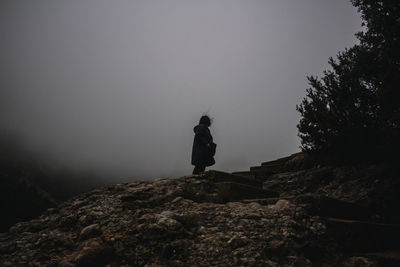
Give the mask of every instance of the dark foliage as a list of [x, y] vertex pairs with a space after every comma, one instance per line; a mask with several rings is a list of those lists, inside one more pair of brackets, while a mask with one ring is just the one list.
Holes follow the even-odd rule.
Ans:
[[399, 149], [400, 125], [400, 93], [399, 89], [400, 69], [400, 2], [395, 0], [389, 1], [365, 0], [352, 0], [353, 5], [361, 12], [365, 31], [356, 34], [360, 43], [338, 54], [336, 59], [330, 58], [329, 63], [333, 70], [325, 71], [322, 78], [312, 76], [308, 78], [311, 87], [307, 91], [307, 96], [297, 108], [302, 117], [298, 125], [303, 150], [320, 154], [330, 155], [334, 158], [344, 160], [356, 159], [385, 160], [389, 159], [391, 154]]

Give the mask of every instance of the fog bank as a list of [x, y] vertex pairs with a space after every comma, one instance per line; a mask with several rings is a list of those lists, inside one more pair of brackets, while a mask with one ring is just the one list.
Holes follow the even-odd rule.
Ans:
[[15, 133], [22, 137], [29, 148], [71, 167], [94, 169], [106, 172], [115, 177], [131, 177], [137, 179], [184, 175], [192, 172], [190, 158], [194, 127], [203, 113], [207, 111], [214, 120], [211, 131], [218, 146], [214, 169], [229, 171], [242, 170], [261, 162], [299, 151], [299, 141], [296, 126], [300, 116], [295, 109], [305, 95], [307, 84], [306, 76], [319, 74], [328, 67], [327, 58], [357, 42], [353, 34], [361, 29], [361, 20], [349, 1], [321, 1], [315, 0], [297, 1], [279, 0], [265, 1], [213, 0], [197, 1], [185, 0], [107, 1], [103, 0], [71, 1], [2, 1], [0, 5], [0, 73], [0, 120], [3, 130]]

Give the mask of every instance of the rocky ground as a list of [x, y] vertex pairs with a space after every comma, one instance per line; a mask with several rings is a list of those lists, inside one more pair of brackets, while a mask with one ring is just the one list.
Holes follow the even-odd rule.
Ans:
[[372, 206], [372, 197], [379, 199], [383, 198], [380, 193], [376, 175], [383, 175], [378, 171], [364, 170], [353, 173], [370, 175], [345, 180], [345, 170], [308, 165], [302, 166], [293, 165], [293, 157], [277, 163], [280, 167], [272, 170], [265, 167], [241, 176], [212, 171], [198, 176], [189, 176], [173, 179], [160, 179], [149, 182], [135, 182], [115, 185], [95, 190], [71, 199], [54, 208], [49, 209], [37, 219], [18, 223], [11, 227], [8, 232], [0, 234], [0, 266], [217, 266], [398, 266], [397, 240], [400, 236], [400, 227], [393, 218], [380, 214], [382, 204]]

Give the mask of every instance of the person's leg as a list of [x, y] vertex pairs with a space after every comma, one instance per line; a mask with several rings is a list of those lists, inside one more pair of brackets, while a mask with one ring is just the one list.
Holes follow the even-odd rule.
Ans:
[[200, 166], [200, 173], [204, 173], [206, 166]]
[[205, 166], [200, 165], [196, 165], [193, 171], [193, 174], [197, 174], [196, 175], [201, 173], [204, 172], [205, 168]]
[[192, 174], [196, 175], [200, 173], [199, 167], [201, 167], [199, 165], [195, 165], [195, 167]]

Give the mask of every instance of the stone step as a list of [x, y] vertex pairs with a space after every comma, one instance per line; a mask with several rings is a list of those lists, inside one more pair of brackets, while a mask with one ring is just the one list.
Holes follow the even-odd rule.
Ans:
[[362, 221], [348, 220], [333, 218], [326, 218], [327, 231], [330, 236], [336, 240], [340, 248], [345, 252], [369, 252], [380, 251], [388, 249], [396, 249], [400, 248], [399, 238], [400, 240], [400, 225], [394, 224], [375, 223]]
[[337, 199], [336, 199], [321, 195], [313, 195], [308, 194], [302, 195], [296, 197], [296, 203], [306, 204], [305, 208], [306, 208], [311, 215], [316, 215], [324, 217], [329, 217], [341, 219], [354, 220], [370, 220], [374, 214], [366, 207], [360, 205]]
[[260, 165], [264, 166], [272, 164], [283, 164], [288, 161], [292, 159], [298, 155], [302, 153], [303, 152], [297, 152], [299, 153], [295, 153], [289, 156], [281, 158], [279, 158], [275, 160], [264, 162]]
[[295, 198], [293, 197], [271, 197], [269, 198], [250, 199], [244, 199], [239, 202], [246, 203], [250, 203], [254, 202], [258, 203], [262, 205], [270, 205], [277, 204], [275, 203], [282, 199], [289, 200], [291, 200]]
[[274, 172], [270, 172], [272, 171], [267, 172], [259, 171], [253, 171], [252, 174], [254, 175], [254, 179], [258, 180], [259, 181], [263, 182], [271, 178], [272, 175], [277, 174]]
[[251, 179], [255, 179], [255, 175], [249, 171], [235, 171], [237, 172], [232, 172], [233, 175], [237, 175], [243, 177]]
[[292, 190], [296, 189], [297, 188], [296, 184], [296, 180], [304, 174], [304, 172], [302, 171], [293, 171], [291, 172], [283, 172], [272, 174], [267, 177], [262, 178], [264, 179], [259, 178], [257, 179], [261, 179], [263, 182], [262, 188], [266, 190], [275, 190], [279, 191], [283, 190], [286, 194], [294, 194]]
[[279, 193], [274, 191], [266, 190], [262, 190], [261, 187], [256, 187], [239, 183], [231, 182], [220, 182], [216, 183], [218, 198], [220, 202], [224, 203], [232, 201], [237, 201], [245, 199], [255, 199], [264, 198], [279, 197]]
[[253, 178], [248, 178], [246, 177], [219, 171], [212, 170], [205, 172], [204, 177], [214, 182], [233, 182], [256, 187], [260, 189], [262, 189], [262, 182], [257, 180]]
[[255, 166], [250, 168], [250, 173], [253, 174], [254, 178], [257, 180], [264, 181], [266, 180], [278, 172], [279, 167], [272, 168], [268, 167], [260, 166]]
[[240, 202], [248, 204], [249, 203], [255, 202], [260, 204], [263, 205], [270, 205], [274, 204], [281, 199], [277, 197], [272, 197], [274, 198], [268, 198], [250, 199], [244, 199], [240, 201]]
[[260, 166], [256, 166], [250, 167], [250, 172], [254, 173], [255, 172], [270, 172], [275, 173], [279, 172], [282, 168], [282, 165], [280, 164], [272, 164], [270, 165]]
[[282, 168], [284, 165], [280, 163], [264, 163], [264, 165], [257, 166], [255, 167], [264, 168], [275, 168], [277, 167]]
[[377, 252], [365, 253], [359, 256], [364, 256], [372, 259], [378, 262], [379, 266], [387, 266], [391, 267], [391, 266], [395, 267], [400, 266], [400, 250], [396, 250], [392, 251], [383, 251]]

